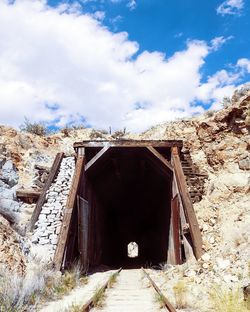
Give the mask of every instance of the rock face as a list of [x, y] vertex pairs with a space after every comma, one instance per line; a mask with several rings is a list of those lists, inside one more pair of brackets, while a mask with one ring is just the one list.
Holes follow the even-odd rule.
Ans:
[[0, 203], [1, 209], [17, 212], [20, 210], [20, 202], [19, 204], [16, 198], [16, 190], [15, 186], [17, 185], [18, 181], [18, 176], [16, 168], [12, 161], [13, 160], [8, 160], [7, 161], [5, 157], [2, 157], [0, 163]]
[[11, 228], [9, 224], [5, 219], [0, 216], [0, 269], [8, 269], [13, 272], [16, 271], [17, 273], [24, 274], [26, 266], [26, 261], [25, 256], [21, 248], [21, 239], [19, 235]]
[[[169, 299], [175, 300], [170, 290], [181, 279], [188, 285], [188, 289], [192, 295], [189, 302], [191, 307], [195, 307], [192, 311], [206, 312], [211, 310], [208, 294], [215, 285], [219, 285], [220, 289], [242, 290], [243, 287], [250, 284], [249, 268], [250, 250], [250, 168], [249, 160], [250, 156], [250, 125], [249, 121], [250, 111], [250, 90], [246, 89], [244, 93], [236, 92], [232, 99], [230, 106], [214, 113], [209, 117], [205, 115], [190, 119], [157, 126], [144, 133], [140, 138], [149, 139], [182, 139], [191, 152], [192, 160], [200, 169], [208, 174], [204, 195], [201, 201], [194, 204], [195, 210], [202, 233], [204, 254], [198, 262], [184, 264], [180, 266], [174, 266], [166, 271], [164, 280], [167, 287], [166, 292]], [[200, 302], [197, 307], [196, 302]]]
[[43, 246], [47, 249], [48, 253], [48, 260], [52, 260], [56, 247], [61, 227], [62, 220], [67, 199], [71, 185], [74, 173], [75, 168], [75, 164], [74, 157], [67, 157], [62, 160], [59, 172], [55, 181], [51, 186], [47, 193], [46, 199], [47, 199], [43, 206], [38, 220], [35, 225], [36, 227], [32, 237], [32, 242], [38, 245]]

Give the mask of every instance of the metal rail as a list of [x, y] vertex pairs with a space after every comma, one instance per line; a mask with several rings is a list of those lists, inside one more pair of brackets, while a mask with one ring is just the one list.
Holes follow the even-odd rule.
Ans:
[[170, 312], [176, 312], [176, 310], [168, 300], [163, 294], [160, 289], [155, 283], [150, 276], [145, 270], [145, 269], [142, 268], [142, 270], [145, 275], [155, 290], [159, 295], [161, 298], [161, 299], [164, 303], [165, 308]]
[[[163, 294], [159, 288], [155, 283], [147, 272], [142, 268], [142, 271], [149, 281], [151, 285], [159, 295], [164, 304], [164, 307], [170, 312], [177, 312], [176, 310], [168, 300]], [[94, 306], [95, 294], [82, 306], [81, 311], [84, 312], [89, 312]], [[99, 292], [103, 292], [107, 289], [110, 282], [110, 280], [114, 274], [119, 274], [122, 270], [122, 268], [120, 268], [120, 269], [113, 273], [104, 284], [104, 285], [97, 290]]]
[[[86, 312], [90, 311], [90, 309], [94, 307], [93, 302], [94, 304], [95, 297], [95, 293], [82, 307], [82, 312]], [[119, 274], [121, 272], [122, 268], [120, 268], [120, 269], [113, 273], [108, 279], [103, 286], [98, 289], [98, 292], [104, 292], [108, 286], [110, 282], [111, 277], [115, 274]]]

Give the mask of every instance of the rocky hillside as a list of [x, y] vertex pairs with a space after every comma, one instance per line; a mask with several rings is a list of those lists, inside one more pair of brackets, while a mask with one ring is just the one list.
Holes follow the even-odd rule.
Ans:
[[[181, 120], [156, 126], [141, 134], [116, 134], [120, 137], [134, 139], [183, 139], [185, 145], [190, 150], [193, 162], [201, 171], [207, 173], [206, 192], [201, 201], [195, 204], [195, 208], [203, 234], [204, 248], [205, 254], [198, 263], [190, 263], [189, 266], [176, 267], [169, 271], [169, 277], [173, 282], [178, 276], [186, 279], [192, 287], [198, 298], [200, 293], [204, 293], [209, 286], [216, 282], [239, 287], [249, 283], [249, 277], [250, 255], [249, 251], [250, 235], [250, 120], [250, 88], [244, 88], [236, 92], [232, 98], [222, 110], [215, 112], [208, 112], [203, 115], [185, 120]], [[0, 241], [4, 242], [0, 248], [0, 265], [7, 264], [7, 267], [23, 272], [27, 261], [31, 258], [23, 253], [29, 254], [27, 245], [23, 244], [23, 239], [10, 225], [15, 223], [19, 217], [25, 225], [35, 205], [21, 205], [16, 199], [15, 195], [16, 189], [21, 187], [38, 189], [41, 185], [41, 175], [37, 168], [50, 166], [57, 152], [62, 151], [69, 155], [73, 154], [72, 143], [85, 139], [116, 139], [102, 132], [91, 129], [72, 129], [48, 136], [42, 137], [30, 133], [20, 132], [7, 126], [0, 126], [0, 211], [3, 215], [10, 210], [12, 213], [9, 222], [2, 218], [0, 220]]]

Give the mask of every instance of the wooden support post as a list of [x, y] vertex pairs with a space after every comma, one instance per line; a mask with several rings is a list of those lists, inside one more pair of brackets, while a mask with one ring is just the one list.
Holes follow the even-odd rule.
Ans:
[[80, 155], [77, 159], [75, 171], [69, 195], [67, 200], [60, 232], [57, 246], [56, 251], [54, 257], [54, 265], [57, 270], [60, 270], [68, 237], [68, 234], [72, 216], [73, 210], [74, 209], [76, 205], [76, 201], [78, 190], [80, 183], [81, 179], [81, 175], [84, 168], [84, 163], [85, 157]]
[[89, 208], [88, 201], [87, 201], [79, 196], [77, 197], [78, 205], [78, 247], [80, 255], [81, 267], [81, 268], [83, 272], [87, 272], [88, 268], [88, 244], [89, 216]]
[[181, 251], [180, 232], [180, 211], [178, 195], [177, 195], [172, 199], [171, 204], [171, 224], [173, 228], [173, 240], [174, 248], [175, 260], [175, 264], [180, 264], [182, 263], [181, 256]]
[[46, 181], [43, 189], [41, 195], [40, 195], [38, 200], [34, 211], [32, 215], [29, 227], [29, 230], [32, 231], [36, 222], [37, 221], [43, 205], [46, 199], [46, 193], [49, 189], [51, 185], [57, 174], [60, 167], [61, 162], [64, 156], [64, 153], [58, 153], [55, 158], [54, 162], [52, 166], [47, 180]]
[[185, 178], [182, 167], [179, 155], [178, 147], [173, 147], [172, 150], [172, 162], [177, 183], [184, 210], [185, 215], [187, 220], [189, 224], [190, 233], [192, 241], [194, 252], [196, 259], [200, 258], [203, 252], [202, 251], [202, 239], [201, 234], [198, 223], [188, 191]]

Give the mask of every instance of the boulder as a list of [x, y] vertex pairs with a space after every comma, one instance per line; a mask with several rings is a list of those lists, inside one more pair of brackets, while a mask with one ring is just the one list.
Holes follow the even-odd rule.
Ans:
[[243, 159], [238, 162], [239, 166], [240, 169], [243, 170], [250, 170], [250, 157], [248, 156], [247, 158]]
[[16, 171], [16, 169], [12, 161], [13, 160], [7, 160], [2, 167], [0, 174], [0, 180], [7, 184], [11, 187], [15, 186], [18, 182], [18, 175]]

